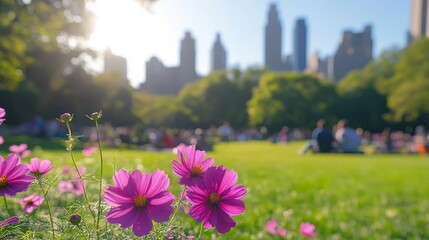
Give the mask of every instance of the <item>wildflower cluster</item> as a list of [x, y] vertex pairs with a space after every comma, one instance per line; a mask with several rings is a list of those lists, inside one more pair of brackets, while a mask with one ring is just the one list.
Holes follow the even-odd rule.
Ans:
[[245, 188], [241, 185], [235, 185], [238, 179], [237, 173], [222, 166], [213, 166], [214, 162], [212, 158], [205, 159], [205, 152], [196, 150], [194, 145], [178, 150], [178, 161], [173, 161], [173, 171], [180, 178], [178, 183], [185, 186], [184, 194], [179, 198], [174, 215], [172, 204], [175, 198], [167, 189], [170, 183], [167, 175], [159, 169], [151, 174], [145, 173], [135, 170], [130, 173], [122, 169], [115, 173], [113, 177], [114, 185], [108, 187], [104, 193], [104, 199], [111, 208], [106, 218], [109, 223], [120, 224], [122, 228], [131, 227], [135, 235], [140, 236], [149, 234], [153, 227], [151, 221], [160, 222], [173, 221], [176, 214], [181, 205], [182, 198], [186, 199], [191, 205], [189, 215], [197, 221], [202, 223], [203, 228], [215, 228], [219, 232], [224, 234], [237, 224], [231, 217], [242, 213], [245, 209], [244, 203], [240, 200], [247, 194]]
[[[269, 220], [265, 225], [265, 230], [272, 235], [278, 235], [281, 237], [286, 237], [288, 233], [287, 230], [278, 225], [277, 221], [273, 220]], [[300, 224], [300, 231], [301, 235], [302, 235], [309, 238], [317, 236], [316, 229], [316, 228], [313, 224], [306, 222]]]
[[[172, 171], [179, 177], [178, 184], [183, 186], [182, 194], [176, 197], [169, 191], [170, 179], [164, 171], [157, 169], [150, 173], [134, 170], [128, 171], [121, 169], [113, 174], [113, 185], [104, 186], [103, 175], [104, 164], [99, 133], [98, 122], [102, 116], [101, 110], [87, 117], [95, 123], [99, 140], [95, 146], [86, 148], [82, 153], [87, 156], [99, 150], [100, 160], [100, 177], [89, 176], [84, 178], [86, 168], [78, 165], [73, 150], [79, 140], [72, 133], [70, 124], [74, 114], [64, 113], [57, 119], [66, 125], [68, 131], [66, 144], [73, 166], [64, 166], [61, 173], [53, 177], [49, 177], [55, 167], [50, 160], [33, 157], [26, 165], [20, 161], [31, 154], [26, 144], [9, 146], [11, 153], [5, 159], [0, 155], [0, 194], [9, 217], [0, 221], [0, 239], [11, 235], [4, 235], [3, 229], [20, 222], [21, 215], [30, 214], [36, 217], [41, 205], [45, 205], [49, 215], [51, 239], [75, 238], [84, 239], [122, 239], [128, 232], [119, 230], [116, 224], [124, 229], [131, 228], [133, 234], [139, 237], [150, 234], [157, 239], [173, 239], [194, 238], [194, 236], [186, 236], [181, 227], [173, 223], [180, 209], [185, 205], [189, 207], [189, 215], [201, 224], [199, 238], [203, 229], [215, 228], [221, 234], [229, 232], [236, 224], [232, 217], [244, 213], [245, 207], [243, 200], [247, 190], [241, 185], [236, 184], [239, 178], [236, 172], [221, 166], [214, 166], [214, 159], [206, 157], [205, 151], [196, 150], [196, 146], [181, 146], [177, 153], [177, 159], [172, 161]], [[49, 200], [52, 195], [68, 201], [76, 201], [76, 204], [58, 201], [52, 206]], [[19, 213], [8, 207], [8, 202], [19, 203], [22, 209]], [[87, 193], [87, 186], [91, 189], [98, 187], [98, 196], [92, 196]], [[17, 194], [31, 192], [18, 201], [11, 201]], [[5, 114], [4, 109], [0, 108], [0, 126], [3, 122]], [[63, 204], [62, 208], [67, 214], [63, 216], [64, 211], [58, 209], [59, 202]], [[77, 230], [64, 233], [65, 228]], [[112, 225], [100, 223], [104, 219]], [[51, 188], [57, 182], [58, 188]], [[90, 180], [98, 183], [90, 185]], [[64, 219], [66, 219], [68, 225], [64, 225]]]

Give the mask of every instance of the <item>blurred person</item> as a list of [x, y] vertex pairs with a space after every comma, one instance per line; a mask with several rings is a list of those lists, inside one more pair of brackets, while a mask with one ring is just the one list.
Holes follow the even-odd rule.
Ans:
[[287, 126], [283, 126], [279, 133], [277, 134], [278, 142], [286, 144], [288, 141], [287, 133], [288, 133], [289, 128]]
[[224, 122], [223, 125], [220, 126], [218, 131], [221, 138], [221, 141], [226, 141], [226, 142], [230, 140], [233, 130], [230, 126], [228, 122]]
[[327, 152], [332, 152], [333, 149], [332, 144], [334, 139], [333, 136], [332, 132], [328, 129], [326, 127], [326, 123], [324, 119], [320, 119], [316, 124], [316, 128], [312, 131], [311, 138], [310, 140], [305, 147], [300, 150], [300, 154], [303, 154], [311, 150], [315, 153], [320, 152], [324, 153]]
[[348, 128], [348, 123], [346, 119], [341, 119], [337, 124], [337, 130], [335, 134], [335, 139], [338, 143], [338, 150], [339, 152], [348, 153], [364, 153], [359, 148], [361, 144], [361, 139], [356, 132], [357, 131], [353, 129], [349, 127]]
[[393, 153], [394, 151], [394, 149], [392, 135], [390, 128], [385, 128], [381, 134], [381, 140], [383, 143], [385, 147], [385, 151], [389, 153]]

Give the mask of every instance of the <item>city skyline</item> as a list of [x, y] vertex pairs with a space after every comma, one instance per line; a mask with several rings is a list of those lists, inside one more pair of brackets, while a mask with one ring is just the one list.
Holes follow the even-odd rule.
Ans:
[[[154, 41], [149, 33], [171, 30], [168, 35], [158, 39], [156, 33], [153, 37], [159, 40], [156, 47], [151, 46], [149, 51], [142, 51], [138, 57], [127, 55], [127, 51], [120, 45], [111, 47], [113, 53], [127, 58], [129, 71], [128, 76], [133, 86], [138, 86], [144, 79], [144, 63], [149, 60], [151, 56], [155, 56], [162, 60], [166, 66], [173, 66], [178, 64], [179, 56], [179, 40], [184, 31], [191, 31], [196, 40], [196, 68], [199, 75], [207, 75], [210, 71], [210, 52], [213, 42], [213, 37], [218, 31], [222, 36], [222, 41], [228, 52], [228, 66], [233, 67], [239, 65], [242, 69], [251, 66], [263, 66], [264, 42], [264, 29], [267, 19], [266, 14], [271, 3], [276, 3], [279, 13], [279, 18], [283, 25], [282, 41], [283, 47], [282, 56], [293, 54], [293, 28], [297, 19], [303, 17], [306, 21], [308, 34], [307, 59], [312, 51], [318, 51], [321, 57], [332, 55], [340, 44], [342, 32], [349, 29], [353, 31], [360, 30], [362, 26], [369, 24], [373, 25], [374, 57], [378, 56], [382, 50], [393, 46], [404, 47], [406, 43], [406, 34], [408, 30], [411, 7], [409, 0], [390, 2], [382, 0], [370, 5], [373, 7], [365, 10], [371, 1], [364, 0], [359, 3], [342, 3], [338, 0], [314, 2], [311, 9], [302, 2], [292, 1], [286, 3], [273, 1], [260, 3], [239, 5], [244, 1], [215, 3], [211, 1], [207, 2], [208, 6], [203, 8], [201, 3], [189, 0], [185, 0], [181, 6], [170, 0], [160, 0], [152, 5], [153, 17], [159, 20], [169, 13], [169, 21], [165, 22], [165, 29], [159, 29], [155, 27], [151, 31], [145, 32], [146, 40], [141, 43]], [[241, 6], [245, 11], [240, 12], [243, 16], [231, 22], [231, 14]], [[218, 18], [217, 22], [213, 20], [211, 15], [220, 15], [219, 8], [222, 8], [222, 18]], [[188, 7], [187, 11], [180, 13], [171, 12], [176, 7], [182, 9]], [[383, 15], [379, 14], [383, 5], [389, 3], [389, 11], [383, 10]], [[171, 21], [179, 14], [183, 19], [176, 21]], [[254, 19], [244, 25], [251, 13]], [[323, 10], [330, 9], [336, 14], [328, 14]], [[212, 9], [214, 11], [204, 11], [200, 9]], [[194, 20], [204, 14], [208, 16]], [[198, 8], [202, 11], [192, 11]], [[104, 47], [100, 43], [99, 48]], [[156, 19], [154, 25], [158, 24]], [[317, 13], [316, 9], [321, 13]]]

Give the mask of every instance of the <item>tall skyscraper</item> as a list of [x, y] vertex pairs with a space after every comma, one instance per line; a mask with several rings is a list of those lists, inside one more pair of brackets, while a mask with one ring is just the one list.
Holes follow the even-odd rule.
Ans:
[[109, 48], [105, 53], [104, 56], [104, 72], [108, 72], [117, 74], [120, 82], [127, 83], [127, 63], [125, 58], [120, 56], [118, 56], [113, 54]]
[[180, 57], [179, 76], [180, 79], [179, 84], [180, 88], [184, 86], [187, 83], [193, 81], [197, 78], [196, 71], [196, 58], [195, 41], [192, 37], [190, 32], [186, 32], [184, 37], [181, 41]]
[[294, 56], [293, 66], [295, 71], [304, 71], [306, 67], [307, 63], [307, 29], [305, 19], [301, 18], [296, 21], [294, 32], [294, 43], [293, 58]]
[[157, 58], [153, 57], [148, 61], [146, 63], [146, 81], [140, 85], [140, 90], [155, 94], [160, 94], [175, 95], [188, 83], [194, 81], [200, 77], [196, 73], [196, 59], [195, 42], [190, 33], [186, 31], [184, 39], [181, 40], [180, 57], [180, 62], [179, 66], [167, 67]]
[[411, 15], [410, 22], [409, 37], [408, 39], [409, 43], [418, 38], [423, 37], [429, 37], [429, 17], [428, 13], [429, 11], [429, 7], [428, 0], [411, 0]]
[[334, 65], [333, 74], [334, 80], [338, 82], [340, 80], [348, 73], [353, 70], [357, 69], [361, 69], [365, 67], [372, 59], [372, 50], [373, 46], [372, 37], [372, 30], [371, 26], [366, 26], [363, 32], [354, 33], [350, 31], [344, 31], [342, 41], [334, 56]]
[[269, 9], [268, 16], [268, 22], [265, 28], [265, 65], [269, 70], [278, 71], [282, 70], [282, 29], [277, 10], [275, 4], [271, 4]]
[[227, 59], [226, 55], [226, 51], [222, 44], [220, 37], [220, 36], [219, 32], [216, 36], [216, 39], [211, 52], [211, 71], [220, 70], [226, 69], [226, 63]]

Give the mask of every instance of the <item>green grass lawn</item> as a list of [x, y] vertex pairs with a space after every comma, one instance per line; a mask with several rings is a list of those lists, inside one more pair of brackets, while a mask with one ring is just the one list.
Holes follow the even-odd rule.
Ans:
[[[293, 239], [303, 238], [299, 233], [299, 223], [310, 222], [316, 226], [319, 239], [429, 239], [429, 157], [413, 155], [356, 155], [334, 154], [317, 155], [309, 154], [303, 156], [295, 154], [304, 142], [293, 143], [286, 145], [274, 145], [268, 142], [237, 143], [217, 144], [213, 152], [208, 152], [207, 156], [215, 158], [215, 164], [234, 169], [239, 175], [239, 183], [245, 185], [248, 191], [245, 201], [247, 210], [243, 214], [234, 218], [238, 225], [226, 235], [217, 234], [215, 230], [204, 231], [204, 239], [216, 238], [225, 239], [276, 239], [264, 230], [265, 223], [270, 220], [277, 220], [288, 232], [288, 238]], [[171, 183], [170, 190], [176, 195], [181, 190], [176, 183], [178, 178], [172, 174], [171, 161], [177, 157], [171, 153], [153, 153], [136, 150], [105, 149], [104, 153], [106, 161], [107, 180], [110, 184], [114, 162], [117, 168], [125, 168], [129, 170], [137, 168], [146, 171], [152, 171], [158, 167], [170, 175]], [[45, 150], [49, 145], [35, 147], [32, 156], [51, 160], [56, 166], [55, 171], [60, 172], [63, 164], [72, 164], [68, 153], [59, 149]], [[98, 174], [99, 169], [97, 153], [85, 159], [77, 149], [75, 154], [80, 164], [85, 165], [89, 173]], [[184, 224], [186, 233], [191, 234], [198, 230], [199, 225], [184, 213], [180, 213], [179, 222]], [[55, 205], [67, 204], [53, 201]], [[91, 195], [95, 198], [95, 188]], [[89, 184], [97, 185], [89, 180]], [[6, 155], [3, 148], [2, 156]]]

